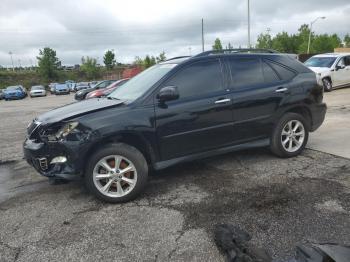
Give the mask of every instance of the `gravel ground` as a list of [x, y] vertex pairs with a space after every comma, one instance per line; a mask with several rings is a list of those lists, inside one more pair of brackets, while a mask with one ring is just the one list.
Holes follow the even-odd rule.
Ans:
[[213, 261], [224, 261], [223, 257], [213, 243], [212, 229], [218, 223], [234, 223], [253, 235], [252, 243], [267, 249], [272, 256], [281, 258], [291, 256], [296, 244], [310, 242], [337, 242], [350, 245], [350, 160], [311, 150], [305, 150], [301, 156], [290, 159], [278, 159], [264, 149], [243, 151], [181, 165], [151, 175], [146, 191], [135, 201], [120, 205], [104, 204], [89, 195], [79, 181], [63, 185], [51, 186], [20, 158], [25, 127], [36, 114], [58, 105], [73, 101], [72, 96], [53, 97], [7, 102], [0, 101], [1, 133], [0, 144], [2, 165], [0, 165], [0, 261]]

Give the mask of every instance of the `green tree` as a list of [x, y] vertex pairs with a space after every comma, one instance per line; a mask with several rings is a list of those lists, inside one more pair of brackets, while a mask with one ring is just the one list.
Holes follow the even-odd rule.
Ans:
[[115, 54], [113, 50], [107, 50], [105, 54], [104, 53], [104, 57], [103, 60], [106, 68], [109, 69], [113, 69], [114, 65], [115, 67], [116, 62], [115, 58]]
[[138, 56], [136, 56], [134, 61], [133, 64], [135, 65], [143, 68], [144, 67], [144, 63], [143, 59]]
[[156, 61], [157, 63], [162, 62], [166, 60], [166, 56], [164, 51], [160, 53], [159, 56], [156, 57]]
[[222, 47], [221, 40], [218, 38], [216, 38], [213, 47], [212, 45], [213, 50], [222, 50], [223, 48]]
[[350, 35], [348, 34], [346, 34], [344, 38], [344, 41], [345, 47], [349, 48], [350, 46]]
[[271, 35], [269, 34], [265, 34], [261, 33], [258, 37], [257, 41], [256, 48], [265, 49], [270, 49], [272, 46], [272, 42]]
[[331, 35], [325, 34], [321, 34], [323, 35], [315, 35], [310, 46], [310, 49], [311, 53], [320, 53], [333, 52], [335, 48], [340, 47], [341, 45], [341, 39], [335, 34]]
[[294, 36], [289, 36], [287, 32], [281, 32], [283, 33], [278, 33], [272, 40], [272, 49], [276, 50], [277, 51], [287, 53], [295, 53], [297, 48], [296, 49], [295, 38]]
[[[303, 24], [298, 30], [298, 34], [296, 35], [295, 36], [296, 45], [294, 53], [307, 53], [310, 30], [309, 25], [305, 24]], [[311, 43], [315, 37], [314, 33], [312, 31], [311, 34]], [[310, 48], [310, 53], [312, 53], [311, 49], [311, 45]]]
[[97, 60], [94, 58], [88, 57], [88, 55], [85, 59], [85, 57], [82, 57], [82, 64], [80, 68], [81, 71], [85, 74], [86, 78], [90, 80], [95, 79], [99, 76], [99, 69], [97, 66]]
[[154, 56], [152, 56], [146, 55], [145, 60], [144, 58], [143, 64], [144, 68], [148, 68], [154, 65], [155, 63], [156, 65], [156, 60]]
[[57, 70], [61, 63], [57, 57], [56, 55], [56, 51], [48, 47], [43, 48], [45, 49], [40, 49], [39, 52], [39, 56], [37, 56], [38, 64], [38, 69], [39, 73], [43, 78], [47, 80], [52, 79], [56, 79], [57, 77]]

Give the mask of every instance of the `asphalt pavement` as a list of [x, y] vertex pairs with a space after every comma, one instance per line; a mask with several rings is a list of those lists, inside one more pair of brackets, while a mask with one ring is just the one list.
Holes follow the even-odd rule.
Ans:
[[[253, 235], [252, 244], [265, 248], [275, 258], [292, 256], [296, 244], [311, 242], [335, 242], [350, 245], [350, 160], [326, 153], [309, 149], [296, 158], [280, 159], [274, 156], [266, 149], [257, 149], [233, 153], [180, 165], [153, 174], [144, 193], [133, 202], [119, 205], [106, 204], [97, 200], [86, 191], [81, 182], [52, 186], [22, 160], [21, 145], [25, 135], [25, 128], [34, 116], [53, 107], [73, 102], [73, 95], [30, 99], [8, 102], [0, 101], [0, 146], [1, 150], [0, 181], [0, 261], [180, 261], [225, 261], [213, 241], [213, 227], [219, 223], [231, 223], [239, 226]], [[334, 98], [334, 105], [330, 110], [335, 117], [342, 116], [345, 93], [350, 95], [350, 88], [326, 94], [326, 100]], [[326, 138], [336, 141], [338, 136], [331, 132]], [[317, 144], [317, 132], [311, 136], [311, 143]], [[325, 138], [318, 140], [324, 142]]]

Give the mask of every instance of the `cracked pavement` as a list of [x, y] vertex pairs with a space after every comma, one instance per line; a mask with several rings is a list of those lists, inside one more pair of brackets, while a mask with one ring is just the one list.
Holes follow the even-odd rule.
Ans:
[[310, 242], [335, 242], [350, 245], [350, 160], [317, 151], [307, 150], [299, 157], [288, 159], [279, 159], [272, 155], [265, 148], [233, 153], [180, 165], [153, 174], [144, 193], [133, 202], [117, 205], [103, 203], [88, 194], [80, 182], [51, 186], [46, 179], [40, 176], [21, 159], [21, 147], [26, 125], [34, 115], [51, 107], [72, 101], [72, 96], [52, 97], [0, 103], [0, 116], [3, 120], [0, 129], [2, 136], [0, 142], [2, 164], [0, 170], [0, 261], [211, 261], [225, 261], [213, 242], [212, 230], [217, 223], [232, 223], [246, 230], [253, 236], [252, 244], [265, 248], [273, 257], [283, 258], [292, 255], [296, 244]]

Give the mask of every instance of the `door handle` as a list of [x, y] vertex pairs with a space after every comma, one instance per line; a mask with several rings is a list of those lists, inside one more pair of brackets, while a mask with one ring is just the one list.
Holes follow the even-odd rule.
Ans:
[[226, 103], [231, 101], [232, 100], [227, 98], [225, 99], [220, 99], [216, 101], [215, 100], [215, 104], [219, 104]]
[[277, 89], [274, 91], [277, 93], [283, 93], [288, 91], [288, 88], [281, 87]]

